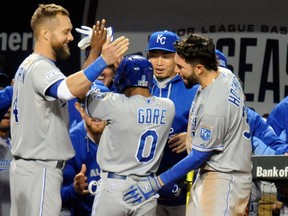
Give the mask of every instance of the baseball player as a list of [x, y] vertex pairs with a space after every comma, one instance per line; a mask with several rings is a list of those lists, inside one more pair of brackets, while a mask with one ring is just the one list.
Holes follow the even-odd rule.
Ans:
[[91, 91], [86, 98], [85, 102], [87, 114], [92, 118], [98, 118], [109, 122], [102, 134], [97, 154], [97, 161], [101, 169], [101, 184], [98, 186], [93, 206], [93, 215], [101, 216], [155, 215], [157, 202], [156, 196], [136, 208], [125, 203], [122, 195], [125, 189], [135, 183], [141, 178], [151, 176], [155, 174], [159, 166], [163, 151], [175, 113], [175, 108], [173, 102], [166, 98], [159, 98], [152, 96], [149, 89], [152, 85], [153, 81], [153, 71], [151, 63], [143, 57], [138, 55], [131, 55], [122, 60], [116, 72], [114, 80], [114, 88], [116, 93], [110, 93], [102, 94], [95, 91]]
[[273, 128], [276, 134], [277, 135], [287, 143], [288, 143], [288, 135], [287, 137], [288, 129], [288, 121], [287, 117], [288, 103], [288, 96], [287, 96], [274, 107], [270, 113], [267, 119], [267, 123]]
[[[277, 136], [271, 126], [269, 126], [265, 120], [258, 113], [247, 107], [247, 117], [250, 128], [250, 130], [252, 141], [252, 149], [254, 155], [280, 155], [285, 154], [288, 150], [288, 144], [287, 144]], [[260, 191], [261, 185], [261, 181], [253, 181], [252, 188], [249, 205], [249, 216], [258, 216], [258, 203], [262, 196], [261, 189]]]
[[70, 55], [68, 44], [73, 40], [71, 23], [68, 11], [59, 5], [51, 4], [40, 4], [32, 16], [31, 25], [35, 39], [34, 52], [23, 61], [16, 72], [14, 80], [12, 104], [11, 131], [13, 143], [11, 151], [14, 158], [11, 163], [10, 170], [11, 215], [16, 216], [46, 215], [55, 216], [60, 214], [61, 206], [61, 200], [60, 191], [63, 178], [62, 169], [66, 161], [74, 156], [74, 151], [69, 137], [68, 130], [69, 121], [68, 116], [67, 101], [75, 97], [84, 98], [92, 83], [107, 66], [115, 63], [128, 49], [129, 41], [126, 37], [121, 37], [112, 42], [109, 37], [103, 46], [102, 55], [93, 62], [85, 69], [66, 77], [55, 64], [57, 59], [67, 59]]
[[[78, 101], [75, 105], [83, 120], [77, 124], [77, 125], [70, 129], [70, 136], [72, 144], [76, 154], [72, 159], [68, 160], [63, 171], [63, 185], [61, 191], [62, 202], [63, 202], [62, 206], [70, 211], [71, 211], [71, 216], [90, 216], [92, 212], [92, 206], [97, 187], [97, 182], [100, 178], [100, 168], [96, 160], [96, 156], [101, 135], [107, 123], [106, 121], [102, 121], [98, 119], [92, 119], [87, 116], [83, 108]], [[91, 87], [101, 92], [106, 92], [111, 91], [100, 81], [96, 80]]]
[[10, 202], [11, 202], [10, 198], [9, 181], [10, 183], [9, 177], [9, 173], [10, 163], [12, 159], [11, 149], [10, 128], [10, 108], [8, 111], [0, 121], [0, 186], [0, 195], [1, 193], [0, 200], [0, 215], [10, 215]]
[[13, 87], [12, 86], [9, 86], [5, 87], [6, 88], [0, 90], [0, 120], [2, 119], [5, 114], [6, 114], [8, 110], [11, 105], [13, 91]]
[[[189, 114], [189, 110], [199, 85], [195, 85], [193, 88], [189, 89], [186, 88], [182, 79], [174, 70], [176, 65], [174, 59], [176, 51], [174, 44], [179, 38], [174, 32], [166, 31], [158, 31], [151, 34], [148, 44], [147, 55], [153, 66], [154, 78], [151, 93], [156, 96], [170, 99], [174, 102], [175, 108], [175, 116], [170, 131], [169, 138], [165, 147], [163, 157], [160, 164], [158, 172], [159, 174], [173, 166], [187, 155], [186, 146], [185, 141]], [[178, 181], [173, 182], [158, 191], [159, 195], [157, 210], [157, 216], [177, 215], [178, 216], [185, 215], [186, 209], [186, 201], [187, 185], [185, 177]]]
[[187, 209], [186, 215], [202, 215], [200, 216], [223, 215], [243, 215], [249, 200], [252, 179], [251, 172], [252, 168], [251, 159], [252, 150], [244, 100], [244, 95], [240, 82], [230, 70], [219, 67], [219, 69], [215, 53], [215, 46], [211, 39], [195, 34], [190, 34], [187, 38], [176, 43], [176, 54], [175, 59], [176, 65], [176, 71], [182, 78], [187, 88], [191, 87], [196, 83], [201, 84], [191, 107], [189, 123], [190, 124], [192, 140], [192, 150], [190, 154], [179, 162], [172, 168], [156, 177], [151, 177], [147, 180], [144, 179], [128, 189], [124, 193], [124, 198], [126, 202], [135, 205], [151, 199], [150, 197], [155, 194], [157, 190], [175, 180], [180, 178], [188, 172], [199, 167], [200, 169], [191, 190], [189, 202]]

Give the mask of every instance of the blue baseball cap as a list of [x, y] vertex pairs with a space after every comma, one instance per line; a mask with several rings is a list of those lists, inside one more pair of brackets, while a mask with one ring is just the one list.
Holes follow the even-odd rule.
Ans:
[[217, 59], [219, 63], [219, 66], [222, 67], [227, 68], [227, 59], [225, 55], [220, 51], [216, 49], [215, 52]]
[[166, 31], [161, 31], [155, 32], [150, 36], [148, 44], [148, 49], [144, 50], [146, 51], [155, 50], [162, 50], [172, 52], [176, 52], [176, 50], [174, 46], [174, 43], [180, 38], [175, 33], [165, 30]]

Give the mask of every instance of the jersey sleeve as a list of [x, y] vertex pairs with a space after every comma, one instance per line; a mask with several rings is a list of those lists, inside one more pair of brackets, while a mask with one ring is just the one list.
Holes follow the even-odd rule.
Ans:
[[35, 86], [34, 87], [36, 92], [37, 92], [48, 100], [55, 100], [55, 98], [46, 94], [46, 90], [51, 86], [58, 81], [62, 79], [65, 79], [65, 75], [52, 63], [44, 61], [41, 61], [41, 64], [36, 65], [34, 70], [38, 72], [32, 74], [33, 76]]
[[89, 91], [85, 99], [85, 110], [87, 114], [90, 118], [97, 118], [103, 120], [108, 120], [112, 119], [112, 114], [113, 116], [114, 111], [121, 108], [121, 105], [117, 102], [116, 97], [120, 95], [116, 94], [115, 94], [111, 92], [107, 92], [103, 93], [96, 90], [93, 90]]

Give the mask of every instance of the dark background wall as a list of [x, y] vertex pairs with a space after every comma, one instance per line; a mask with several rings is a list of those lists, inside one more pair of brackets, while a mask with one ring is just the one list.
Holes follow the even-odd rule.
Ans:
[[[8, 75], [11, 79], [14, 75], [19, 65], [24, 59], [27, 56], [33, 52], [33, 40], [30, 38], [26, 39], [25, 36], [30, 36], [32, 32], [30, 25], [30, 20], [39, 3], [52, 3], [59, 4], [66, 8], [70, 13], [71, 20], [74, 27], [78, 27], [82, 25], [83, 19], [83, 13], [85, 4], [85, 0], [59, 0], [49, 1], [45, 0], [39, 1], [32, 0], [24, 1], [11, 1], [5, 0], [1, 2], [0, 13], [0, 60], [0, 70]], [[70, 74], [80, 69], [80, 62], [79, 58], [80, 52], [77, 44], [80, 39], [80, 35], [73, 30], [74, 41], [70, 43], [70, 47], [72, 55], [69, 60], [56, 62], [65, 74]]]
[[[39, 3], [55, 3], [64, 6], [69, 12], [74, 27], [85, 25], [92, 26], [98, 20], [105, 18], [108, 26], [112, 26], [116, 32], [114, 38], [124, 35], [130, 39], [128, 54], [141, 52], [145, 55], [144, 51], [147, 46], [148, 37], [152, 32], [165, 29], [176, 32], [182, 39], [192, 32], [203, 34], [212, 38], [217, 46], [228, 58], [228, 63], [233, 72], [241, 78], [243, 82], [248, 106], [253, 107], [261, 114], [268, 112], [282, 99], [288, 95], [288, 22], [288, 5], [286, 0], [245, 0], [221, 0], [215, 1], [189, 0], [72, 0], [36, 1], [32, 0], [26, 1], [14, 1], [2, 0], [0, 10], [0, 70], [8, 74], [11, 79], [23, 59], [33, 51], [30, 23], [30, 18]], [[72, 55], [69, 60], [56, 62], [64, 74], [68, 75], [79, 70], [83, 63], [84, 55], [77, 46], [81, 36], [73, 29], [74, 40], [70, 45]]]

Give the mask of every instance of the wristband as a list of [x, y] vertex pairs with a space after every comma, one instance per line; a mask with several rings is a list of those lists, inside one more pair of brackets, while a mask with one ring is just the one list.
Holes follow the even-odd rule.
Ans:
[[107, 65], [102, 56], [100, 56], [86, 68], [83, 70], [84, 74], [87, 78], [89, 81], [94, 82], [97, 78], [107, 66]]

